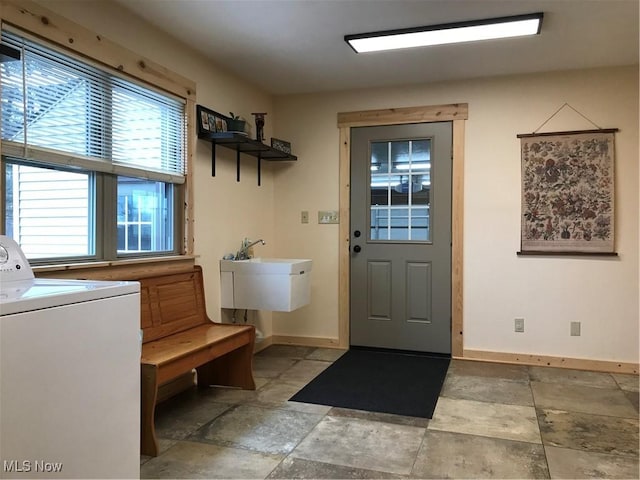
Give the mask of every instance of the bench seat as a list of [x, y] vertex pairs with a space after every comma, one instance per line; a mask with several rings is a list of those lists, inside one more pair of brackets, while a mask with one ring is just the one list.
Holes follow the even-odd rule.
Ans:
[[198, 265], [191, 271], [154, 276], [137, 279], [141, 284], [141, 326], [143, 333], [143, 341], [141, 359], [141, 454], [158, 456], [158, 444], [155, 433], [155, 409], [159, 387], [168, 382], [195, 369], [197, 373], [197, 382], [199, 387], [222, 385], [254, 390], [255, 386], [252, 371], [252, 362], [255, 339], [255, 327], [248, 325], [222, 324], [213, 322], [206, 316], [202, 270]]
[[163, 367], [159, 379], [160, 385], [176, 377], [171, 372], [171, 370], [193, 369], [213, 358], [220, 357], [231, 352], [236, 349], [248, 344], [254, 332], [250, 326], [245, 327], [234, 325], [215, 324], [215, 325], [202, 325], [143, 345], [141, 363], [158, 367]]

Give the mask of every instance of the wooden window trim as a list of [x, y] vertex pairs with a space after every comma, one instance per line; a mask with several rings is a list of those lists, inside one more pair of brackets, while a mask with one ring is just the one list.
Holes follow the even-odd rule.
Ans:
[[66, 49], [139, 80], [149, 85], [166, 91], [184, 99], [187, 119], [187, 151], [184, 201], [185, 205], [181, 252], [186, 255], [192, 255], [194, 250], [193, 227], [194, 223], [193, 208], [192, 166], [195, 147], [195, 124], [196, 82], [169, 70], [161, 65], [137, 54], [88, 29], [61, 16], [30, 0], [0, 0], [0, 22], [8, 24], [44, 39]]
[[141, 278], [148, 275], [158, 275], [193, 270], [196, 257], [192, 255], [174, 255], [176, 256], [151, 257], [122, 260], [78, 263], [42, 266], [33, 267], [34, 274], [39, 278], [60, 278], [102, 280], [125, 280], [133, 278]]
[[185, 99], [196, 100], [196, 84], [192, 81], [93, 32], [29, 0], [0, 0], [0, 14], [3, 22], [14, 26], [104, 65]]

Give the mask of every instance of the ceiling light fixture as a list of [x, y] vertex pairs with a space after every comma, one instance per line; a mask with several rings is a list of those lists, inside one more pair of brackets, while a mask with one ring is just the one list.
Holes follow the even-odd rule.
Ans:
[[411, 170], [428, 169], [431, 167], [430, 162], [415, 162], [417, 163], [405, 164], [398, 164], [394, 166], [398, 170]]
[[542, 12], [530, 14], [513, 16], [436, 25], [403, 29], [348, 35], [343, 38], [357, 53], [360, 53], [456, 43], [532, 35], [536, 35], [540, 33], [543, 16]]

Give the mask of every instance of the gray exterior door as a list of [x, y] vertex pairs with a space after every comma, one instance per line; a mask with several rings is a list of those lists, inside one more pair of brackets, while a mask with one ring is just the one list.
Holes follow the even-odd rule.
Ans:
[[351, 138], [350, 327], [350, 345], [451, 354], [451, 194], [452, 172], [452, 122], [416, 124], [351, 128]]

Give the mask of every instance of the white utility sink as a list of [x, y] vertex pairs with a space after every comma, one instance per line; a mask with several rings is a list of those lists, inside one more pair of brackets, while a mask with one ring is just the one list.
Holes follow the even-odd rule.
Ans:
[[311, 270], [312, 261], [308, 259], [265, 258], [252, 258], [245, 260], [221, 260], [220, 263], [221, 272], [225, 271], [249, 274], [301, 274]]
[[313, 262], [309, 259], [263, 258], [253, 258], [245, 260], [220, 260], [221, 280], [221, 308], [279, 311], [291, 311], [310, 303], [310, 274]]

